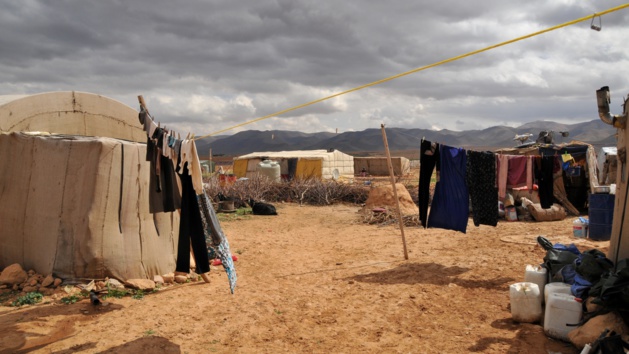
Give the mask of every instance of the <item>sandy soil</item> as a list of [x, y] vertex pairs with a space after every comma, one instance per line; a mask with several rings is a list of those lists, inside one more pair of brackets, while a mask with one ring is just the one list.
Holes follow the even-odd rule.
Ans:
[[239, 281], [235, 294], [230, 294], [226, 276], [221, 268], [213, 267], [210, 284], [196, 283], [172, 286], [138, 300], [129, 297], [107, 300], [107, 306], [93, 307], [87, 299], [71, 305], [53, 302], [18, 308], [0, 306], [0, 353], [379, 353], [578, 353], [572, 345], [546, 338], [540, 325], [513, 323], [509, 307], [509, 285], [523, 280], [525, 265], [540, 263], [545, 253], [535, 242], [536, 235], [546, 235], [552, 242], [575, 243], [582, 249], [597, 248], [606, 253], [609, 243], [572, 238], [572, 218], [557, 222], [500, 222], [497, 227], [474, 227], [470, 220], [467, 234], [437, 229], [405, 228], [409, 259], [404, 260], [400, 230], [395, 225], [379, 226], [360, 223], [359, 207], [352, 205], [320, 207], [279, 204], [277, 217], [245, 216], [222, 222], [234, 252], [240, 256], [237, 265]]

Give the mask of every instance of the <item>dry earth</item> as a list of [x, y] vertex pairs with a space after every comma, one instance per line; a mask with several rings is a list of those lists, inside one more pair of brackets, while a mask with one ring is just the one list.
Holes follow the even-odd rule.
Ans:
[[500, 222], [497, 227], [474, 227], [470, 220], [467, 234], [437, 229], [405, 228], [409, 259], [404, 260], [400, 230], [395, 225], [381, 226], [360, 223], [359, 207], [352, 205], [319, 207], [279, 204], [277, 217], [252, 216], [234, 217], [222, 222], [234, 252], [240, 255], [236, 263], [239, 279], [235, 294], [230, 294], [226, 276], [221, 268], [213, 267], [210, 284], [193, 283], [169, 287], [138, 300], [129, 297], [106, 300], [106, 306], [93, 307], [86, 299], [70, 306], [55, 301], [19, 308], [0, 306], [0, 352], [7, 353], [407, 353], [578, 353], [572, 345], [546, 338], [540, 325], [513, 323], [509, 307], [509, 285], [523, 280], [526, 264], [540, 264], [545, 253], [535, 242], [536, 235], [546, 235], [553, 243], [575, 243], [582, 249], [597, 248], [607, 253], [608, 243], [572, 238], [572, 218], [557, 222]]

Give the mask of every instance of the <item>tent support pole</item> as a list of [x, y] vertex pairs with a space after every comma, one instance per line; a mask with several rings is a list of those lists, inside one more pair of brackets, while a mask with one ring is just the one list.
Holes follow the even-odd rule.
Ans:
[[409, 259], [407, 249], [406, 241], [404, 231], [404, 223], [399, 203], [394, 174], [392, 165], [391, 158], [386, 135], [385, 129], [385, 125], [381, 123], [381, 128], [383, 139], [385, 149], [387, 157], [387, 163], [392, 186], [397, 209], [397, 215], [402, 238], [404, 255], [404, 259], [407, 260]]

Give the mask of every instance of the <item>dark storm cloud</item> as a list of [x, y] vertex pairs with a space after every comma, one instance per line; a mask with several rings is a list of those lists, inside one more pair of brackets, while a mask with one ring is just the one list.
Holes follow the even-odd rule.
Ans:
[[[618, 1], [581, 2], [577, 0], [513, 2], [493, 0], [480, 2], [438, 1], [339, 2], [294, 0], [254, 1], [88, 1], [62, 0], [51, 2], [28, 0], [20, 1], [1, 1], [0, 33], [0, 94], [20, 94], [59, 90], [81, 90], [106, 95], [137, 108], [136, 95], [143, 94], [160, 120], [201, 134], [214, 131], [449, 58], [483, 48], [622, 4]], [[629, 91], [629, 86], [618, 73], [624, 69], [629, 53], [623, 46], [629, 9], [603, 16], [601, 33], [589, 30], [589, 21], [505, 46], [281, 115], [278, 119], [252, 125], [250, 129], [268, 127], [315, 131], [358, 130], [373, 127], [379, 119], [391, 126], [469, 129], [499, 124], [517, 125], [531, 120], [561, 118], [590, 120], [595, 88], [610, 84], [615, 103]]]

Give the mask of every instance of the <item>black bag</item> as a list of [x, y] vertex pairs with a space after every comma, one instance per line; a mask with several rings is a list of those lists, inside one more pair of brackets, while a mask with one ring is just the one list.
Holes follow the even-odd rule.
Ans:
[[629, 259], [623, 259], [618, 262], [614, 269], [610, 269], [591, 290], [590, 295], [596, 295], [597, 297], [594, 302], [605, 306], [614, 310], [625, 311], [629, 311]]
[[549, 279], [553, 279], [553, 278], [564, 266], [573, 264], [578, 255], [570, 251], [566, 250], [562, 250], [554, 248], [551, 242], [542, 236], [538, 236], [537, 239], [538, 244], [548, 252], [543, 259], [544, 263], [541, 265], [546, 268], [548, 272]]

